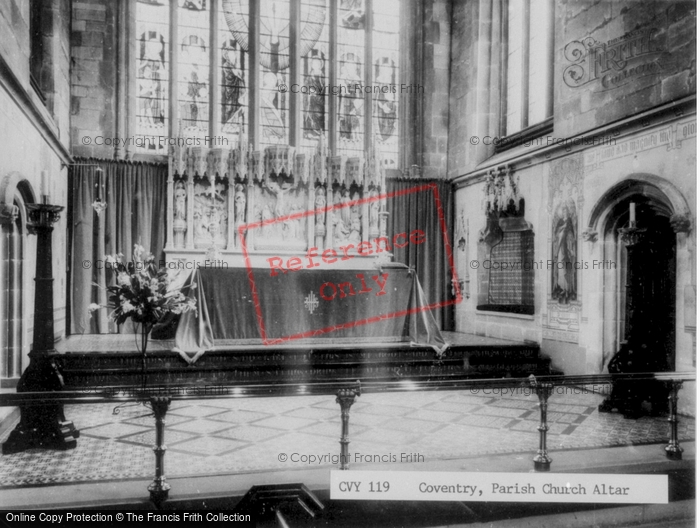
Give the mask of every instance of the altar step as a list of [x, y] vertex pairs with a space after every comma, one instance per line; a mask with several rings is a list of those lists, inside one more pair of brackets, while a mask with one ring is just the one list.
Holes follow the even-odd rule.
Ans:
[[[334, 348], [330, 346], [309, 348], [289, 347], [253, 347], [242, 350], [215, 350], [206, 353], [191, 365], [178, 355], [169, 351], [159, 350], [147, 353], [146, 368], [149, 385], [234, 384], [277, 382], [331, 381], [443, 380], [457, 377], [480, 378], [525, 377], [531, 374], [539, 375], [560, 374], [551, 368], [551, 359], [542, 356], [538, 344], [463, 345], [452, 344], [440, 358], [432, 347], [403, 345], [392, 343], [385, 346]], [[136, 352], [73, 352], [62, 355], [62, 371], [67, 388], [137, 385], [142, 381], [142, 357]]]

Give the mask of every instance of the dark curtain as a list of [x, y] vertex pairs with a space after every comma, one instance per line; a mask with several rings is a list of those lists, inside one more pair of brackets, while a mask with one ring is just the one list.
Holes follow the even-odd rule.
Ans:
[[[88, 308], [91, 303], [106, 305], [105, 286], [114, 283], [112, 273], [104, 269], [104, 256], [122, 253], [127, 261], [131, 259], [134, 245], [139, 244], [156, 257], [156, 261], [164, 260], [163, 250], [165, 239], [167, 176], [167, 165], [86, 159], [76, 159], [70, 170], [71, 206], [71, 255], [72, 259], [70, 276], [71, 312], [71, 333], [108, 333], [117, 331], [116, 325], [107, 321], [109, 310], [104, 308], [89, 316]], [[91, 205], [98, 197], [107, 202], [108, 208], [99, 216]], [[122, 331], [132, 331], [131, 325], [123, 325]]]
[[[438, 213], [438, 207], [432, 189], [393, 197], [387, 199], [387, 208], [390, 213], [388, 224], [388, 233], [392, 236], [404, 232], [408, 235], [414, 230], [419, 229], [426, 233], [426, 241], [421, 245], [410, 244], [404, 248], [393, 248], [394, 260], [405, 264], [415, 269], [421, 285], [430, 304], [454, 299], [451, 280], [452, 276]], [[412, 179], [387, 179], [387, 189], [388, 193], [410, 189], [427, 184], [436, 184], [447, 228], [448, 243], [453, 244], [454, 188], [451, 183], [440, 180]], [[454, 305], [432, 310], [440, 329], [447, 331], [454, 331]]]

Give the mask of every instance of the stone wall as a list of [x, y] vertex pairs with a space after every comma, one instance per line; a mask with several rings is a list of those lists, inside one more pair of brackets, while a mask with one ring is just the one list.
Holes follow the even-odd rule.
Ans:
[[[675, 367], [678, 372], [696, 369], [695, 306], [695, 285], [696, 163], [695, 5], [689, 2], [661, 2], [555, 1], [553, 130], [543, 137], [496, 153], [494, 145], [484, 145], [485, 136], [498, 137], [500, 74], [499, 2], [455, 0], [452, 5], [451, 79], [449, 113], [448, 177], [458, 184], [455, 208], [456, 222], [466, 243], [455, 250], [460, 278], [467, 284], [465, 299], [456, 309], [457, 331], [520, 341], [536, 341], [553, 361], [553, 365], [568, 374], [607, 372], [607, 363], [620, 344], [614, 325], [605, 321], [618, 321], [619, 293], [609, 289], [621, 279], [618, 272], [594, 267], [620, 248], [610, 230], [611, 212], [623, 198], [618, 189], [646, 186], [670, 205], [671, 212], [690, 221], [690, 232], [679, 231], [676, 235]], [[525, 221], [532, 223], [535, 241], [535, 315], [477, 311], [477, 286], [483, 261], [479, 261], [479, 233], [487, 224], [482, 202], [486, 175], [493, 169], [510, 167], [519, 180], [519, 190], [525, 201]], [[575, 271], [579, 292], [575, 300], [560, 302], [552, 294], [553, 277], [546, 263], [553, 260], [553, 226], [562, 201], [575, 204], [577, 258], [589, 267]], [[683, 396], [681, 407], [687, 413], [695, 413], [691, 386]], [[555, 145], [556, 140], [584, 140]]]
[[450, 38], [452, 19], [451, 3], [446, 0], [434, 0], [424, 2], [423, 43], [423, 70], [419, 83], [423, 89], [418, 95], [408, 94], [408, 97], [423, 96], [423, 126], [414, 126], [413, 131], [422, 136], [422, 176], [429, 178], [445, 178], [447, 169], [448, 130], [449, 124], [450, 54], [451, 43]]
[[635, 114], [643, 110], [696, 93], [696, 69], [695, 58], [696, 40], [695, 3], [679, 1], [669, 2], [652, 2], [595, 0], [584, 2], [557, 2], [555, 21], [555, 125], [554, 134], [558, 137], [568, 137]]
[[71, 101], [70, 110], [72, 118], [71, 142], [73, 154], [77, 156], [112, 159], [114, 155], [114, 147], [104, 146], [101, 137], [113, 138], [117, 136], [116, 121], [116, 103], [117, 65], [116, 61], [117, 43], [116, 27], [118, 3], [107, 0], [84, 0], [73, 4], [71, 42], [71, 55], [73, 66], [71, 73]]
[[[61, 164], [69, 162], [69, 134], [70, 124], [69, 97], [70, 1], [42, 2], [41, 23], [38, 29], [44, 53], [38, 83], [45, 97], [44, 102], [30, 82], [30, 69], [29, 65], [30, 43], [29, 27], [30, 5], [29, 0], [8, 0], [0, 4], [0, 62], [6, 67], [0, 68], [0, 176], [0, 188], [15, 190], [18, 182], [38, 201], [42, 190], [41, 173], [45, 170], [48, 176], [48, 191], [52, 203], [67, 207], [66, 168]], [[53, 231], [53, 256], [55, 331], [57, 338], [65, 333], [67, 228], [68, 224], [65, 211]], [[21, 328], [23, 357], [22, 367], [26, 369], [32, 339], [34, 274], [36, 251], [36, 237], [25, 233], [22, 272], [23, 323]], [[4, 196], [0, 196], [0, 203], [4, 203]]]
[[467, 139], [475, 133], [475, 120], [478, 113], [486, 110], [477, 108], [475, 102], [476, 92], [475, 88], [480, 2], [454, 1], [452, 11], [452, 35], [449, 106], [449, 153], [447, 167], [447, 174], [450, 179], [463, 174], [478, 164], [477, 151]]

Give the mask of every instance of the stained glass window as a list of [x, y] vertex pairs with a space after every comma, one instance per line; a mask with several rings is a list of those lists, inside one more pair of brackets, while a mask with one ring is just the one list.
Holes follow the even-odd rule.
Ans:
[[398, 102], [402, 89], [399, 73], [399, 24], [400, 0], [383, 0], [373, 3], [373, 36], [372, 40], [373, 56], [373, 129], [375, 144], [381, 152], [381, 157], [387, 168], [397, 168], [399, 151], [398, 140]]
[[364, 66], [365, 46], [365, 30], [366, 16], [364, 0], [339, 0], [337, 29], [338, 35], [338, 86], [340, 90], [338, 98], [338, 131], [339, 135], [338, 152], [350, 156], [360, 156], [364, 154], [364, 120], [365, 106], [364, 102], [365, 70]]
[[227, 25], [222, 12], [219, 13], [219, 37], [221, 44], [221, 72], [220, 76], [221, 94], [221, 133], [227, 137], [232, 145], [237, 145], [240, 134], [247, 134], [246, 127], [248, 122], [247, 118], [248, 112], [248, 54], [233, 36]]
[[287, 144], [289, 128], [289, 94], [287, 90], [279, 88], [288, 86], [289, 78], [289, 33], [290, 29], [289, 18], [289, 0], [281, 1], [266, 0], [260, 3], [261, 25], [261, 99], [260, 117], [261, 121], [261, 145]]
[[164, 4], [136, 2], [136, 47], [137, 61], [136, 68], [137, 102], [136, 117], [137, 123], [136, 127], [137, 135], [147, 139], [143, 142], [145, 151], [162, 153], [165, 149], [159, 138], [167, 134], [168, 117], [169, 41], [169, 6]]
[[330, 88], [329, 71], [329, 39], [328, 6], [327, 0], [302, 0], [301, 16], [302, 36], [302, 52], [308, 49], [302, 60], [302, 78], [301, 87], [303, 104], [302, 109], [302, 145], [311, 148], [315, 147], [320, 137], [328, 133], [329, 92]]
[[[297, 147], [314, 149], [323, 136], [334, 149], [332, 155], [363, 156], [370, 145], [375, 147], [388, 168], [398, 168], [399, 146], [399, 101], [401, 97], [400, 44], [400, 13], [406, 2], [394, 0], [266, 0], [253, 4], [248, 0], [179, 0], [171, 4], [163, 0], [136, 0], [137, 62], [137, 126], [139, 134], [156, 136], [181, 135], [199, 137], [217, 134], [227, 138], [230, 147], [242, 139], [261, 148], [271, 145], [288, 144], [295, 137]], [[257, 5], [260, 31], [260, 54], [259, 75], [251, 76], [250, 33], [250, 5]], [[291, 57], [292, 7], [295, 3], [299, 11], [297, 54]], [[177, 9], [177, 38], [172, 47], [174, 56], [170, 58], [171, 9]], [[156, 143], [146, 151], [164, 154], [167, 148]], [[291, 87], [293, 66], [298, 73], [298, 85]], [[300, 111], [295, 121], [290, 112], [294, 101]], [[169, 80], [172, 76], [176, 93], [169, 93]], [[218, 29], [212, 31], [212, 20], [216, 20]], [[170, 97], [176, 97], [175, 105], [170, 107]], [[259, 120], [250, 120], [253, 112], [259, 116]], [[177, 65], [176, 71], [170, 67], [173, 60]], [[292, 125], [298, 127], [293, 135], [290, 129]], [[253, 88], [258, 96], [251, 98]], [[212, 93], [211, 82], [217, 83]]]
[[209, 93], [210, 71], [209, 63], [210, 17], [206, 2], [182, 1], [178, 15], [178, 44], [178, 95], [181, 132], [187, 136], [203, 137], [209, 134]]

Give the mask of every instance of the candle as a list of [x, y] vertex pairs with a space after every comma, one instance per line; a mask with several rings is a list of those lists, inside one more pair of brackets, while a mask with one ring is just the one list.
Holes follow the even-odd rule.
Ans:
[[46, 203], [48, 203], [49, 197], [49, 186], [48, 171], [44, 170], [41, 173], [41, 193], [44, 198]]
[[630, 224], [632, 225], [636, 224], [636, 204], [632, 201], [630, 204]]

